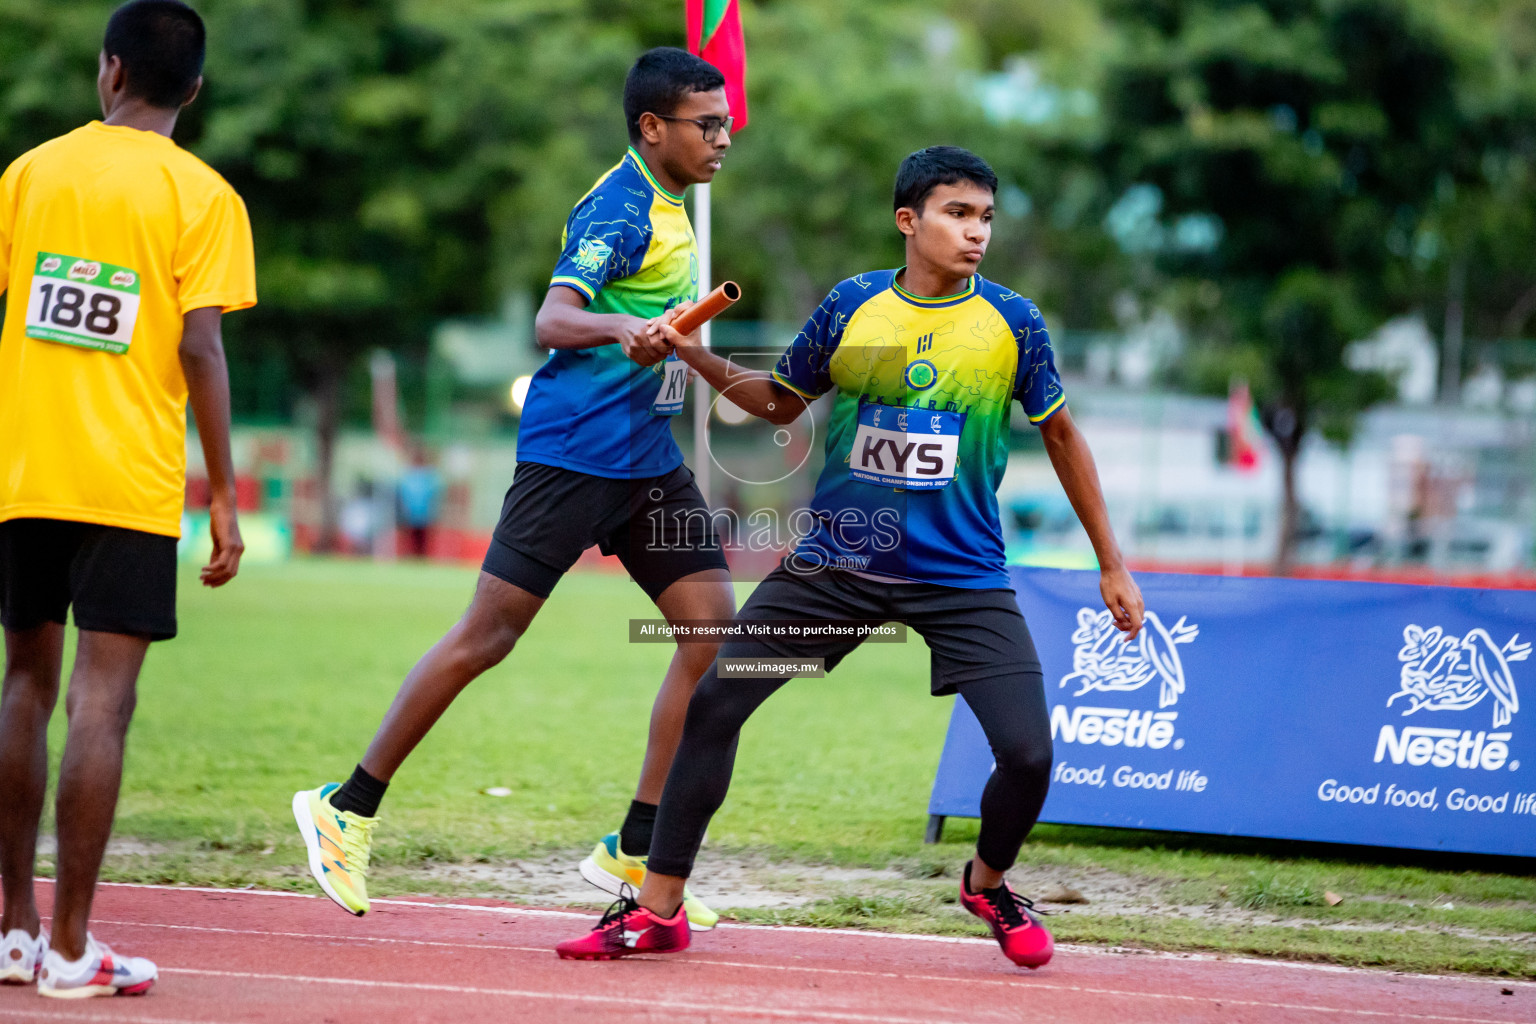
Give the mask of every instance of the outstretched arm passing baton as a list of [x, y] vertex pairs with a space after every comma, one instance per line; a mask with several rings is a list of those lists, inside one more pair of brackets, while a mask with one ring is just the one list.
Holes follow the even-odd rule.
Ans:
[[679, 357], [731, 402], [750, 414], [777, 424], [789, 424], [805, 410], [807, 403], [805, 399], [777, 382], [768, 373], [742, 368], [704, 348], [696, 332], [702, 324], [740, 298], [740, 289], [732, 282], [726, 282], [699, 303], [680, 306], [653, 323], [649, 329], [673, 347]]

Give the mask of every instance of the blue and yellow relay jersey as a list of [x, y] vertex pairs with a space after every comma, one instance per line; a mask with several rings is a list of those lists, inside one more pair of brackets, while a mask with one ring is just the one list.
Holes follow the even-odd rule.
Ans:
[[[686, 369], [674, 361], [643, 369], [627, 358], [617, 344], [582, 350], [554, 350], [534, 377], [525, 402], [518, 438], [518, 459], [611, 478], [639, 478], [667, 474], [683, 463], [683, 456], [671, 434], [669, 418], [654, 413], [668, 383], [686, 379]], [[696, 241], [681, 198], [659, 186], [638, 153], [631, 148], [622, 161], [602, 176], [569, 214], [551, 285], [569, 287], [587, 298], [589, 311], [652, 318], [683, 301], [696, 298], [699, 271]]]
[[811, 503], [817, 525], [797, 546], [793, 561], [960, 588], [1008, 587], [996, 494], [1007, 464], [1011, 402], [1019, 400], [1032, 423], [1044, 423], [1065, 401], [1045, 322], [1032, 302], [975, 274], [961, 293], [937, 299], [911, 295], [896, 282], [901, 271], [885, 269], [842, 281], [824, 300], [777, 363], [774, 379], [808, 399], [836, 390], [826, 443], [826, 462]]

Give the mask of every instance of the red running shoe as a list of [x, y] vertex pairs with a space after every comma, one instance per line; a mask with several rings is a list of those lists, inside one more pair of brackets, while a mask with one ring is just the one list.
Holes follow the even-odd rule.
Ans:
[[687, 917], [681, 905], [670, 919], [664, 919], [636, 903], [629, 885], [622, 885], [620, 897], [608, 910], [594, 929], [584, 937], [559, 943], [555, 951], [561, 959], [606, 960], [644, 953], [670, 953], [685, 950], [690, 945], [690, 929]]
[[1005, 956], [1017, 965], [1037, 969], [1050, 961], [1054, 948], [1053, 938], [1033, 910], [1032, 901], [1017, 894], [1005, 882], [997, 888], [974, 893], [970, 886], [971, 862], [966, 863], [960, 893], [960, 902], [966, 910], [988, 923]]

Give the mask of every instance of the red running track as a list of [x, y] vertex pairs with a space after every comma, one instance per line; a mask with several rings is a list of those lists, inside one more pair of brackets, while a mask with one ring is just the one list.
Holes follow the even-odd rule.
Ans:
[[1059, 948], [1055, 962], [1036, 973], [1012, 967], [989, 940], [927, 938], [844, 931], [723, 925], [680, 955], [599, 963], [559, 961], [551, 947], [593, 924], [592, 915], [484, 903], [378, 900], [365, 919], [351, 918], [323, 898], [276, 893], [107, 885], [97, 892], [93, 932], [126, 953], [149, 956], [160, 964], [160, 981], [149, 996], [62, 1002], [42, 1000], [30, 986], [0, 989], [0, 1022], [73, 1020], [155, 1024], [471, 1022], [792, 1021], [819, 1024], [1050, 1022], [1134, 1024], [1141, 1022], [1452, 1022], [1456, 1024], [1529, 1024], [1536, 1019], [1536, 984], [1472, 978], [1420, 976], [1238, 959], [1108, 952], [1082, 947]]

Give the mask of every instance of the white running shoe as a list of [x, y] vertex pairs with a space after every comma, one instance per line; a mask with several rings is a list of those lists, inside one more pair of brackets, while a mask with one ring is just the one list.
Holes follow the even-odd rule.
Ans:
[[11, 984], [29, 984], [34, 981], [43, 958], [48, 949], [48, 939], [46, 933], [40, 932], [35, 938], [20, 928], [8, 932], [0, 942], [0, 983]]
[[39, 995], [57, 998], [83, 998], [95, 996], [138, 995], [146, 993], [156, 981], [157, 969], [155, 963], [143, 958], [118, 956], [109, 947], [88, 936], [85, 954], [77, 961], [67, 961], [57, 951], [50, 948], [43, 957], [37, 980]]

